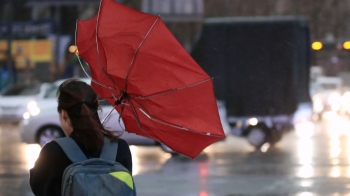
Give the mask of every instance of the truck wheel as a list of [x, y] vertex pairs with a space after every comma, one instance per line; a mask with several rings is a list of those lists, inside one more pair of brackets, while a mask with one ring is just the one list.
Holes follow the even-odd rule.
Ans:
[[64, 137], [64, 134], [62, 129], [58, 127], [54, 126], [48, 126], [41, 128], [38, 132], [37, 139], [37, 143], [38, 143], [42, 146], [43, 146], [47, 143], [55, 139], [59, 138]]
[[270, 144], [272, 145], [270, 146], [273, 146], [281, 140], [283, 135], [282, 131], [279, 131], [275, 129], [271, 129], [270, 132], [271, 130], [271, 135], [269, 139], [268, 139]]
[[248, 127], [247, 133], [248, 132], [247, 136], [246, 136], [249, 143], [257, 149], [261, 149], [260, 148], [263, 144], [267, 142], [267, 129], [266, 125], [259, 125], [259, 124], [256, 126], [252, 126]]

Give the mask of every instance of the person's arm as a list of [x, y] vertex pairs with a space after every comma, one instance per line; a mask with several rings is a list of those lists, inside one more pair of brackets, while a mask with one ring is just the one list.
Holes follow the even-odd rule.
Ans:
[[129, 170], [132, 175], [132, 158], [130, 150], [128, 143], [124, 140], [123, 139], [119, 139], [118, 144], [118, 150], [117, 154], [116, 161], [123, 165], [125, 168]]
[[42, 149], [36, 162], [34, 167], [30, 171], [30, 185], [32, 190], [34, 194], [38, 196], [45, 195], [49, 193], [52, 195], [58, 195], [55, 193], [60, 193], [61, 180], [64, 168], [63, 164], [68, 161], [61, 157], [63, 152], [60, 148], [55, 142], [48, 142]]

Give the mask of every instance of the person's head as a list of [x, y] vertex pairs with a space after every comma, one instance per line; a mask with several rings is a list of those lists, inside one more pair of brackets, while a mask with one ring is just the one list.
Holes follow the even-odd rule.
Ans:
[[99, 105], [98, 102], [98, 96], [94, 91], [91, 86], [80, 80], [76, 79], [68, 79], [60, 85], [57, 91], [58, 106], [57, 109], [59, 113], [59, 117], [62, 128], [68, 137], [72, 132], [73, 130], [78, 139], [86, 148], [91, 149], [101, 149], [103, 145], [103, 134], [107, 132], [104, 128], [100, 121], [98, 114]]

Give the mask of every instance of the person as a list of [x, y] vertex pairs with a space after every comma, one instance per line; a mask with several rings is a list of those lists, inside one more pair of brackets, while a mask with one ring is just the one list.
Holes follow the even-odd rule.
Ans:
[[64, 65], [63, 73], [62, 73], [63, 78], [69, 78], [76, 77], [75, 74], [75, 68], [77, 67], [76, 64], [77, 64], [75, 60], [75, 55], [69, 52], [67, 52], [65, 56], [65, 59], [63, 63]]
[[[132, 173], [132, 160], [129, 146], [126, 141], [112, 134], [113, 132], [106, 130], [101, 123], [98, 114], [98, 97], [90, 85], [77, 79], [68, 79], [60, 85], [57, 91], [58, 105], [57, 109], [59, 114], [59, 119], [63, 130], [67, 136], [72, 138], [76, 142], [83, 152], [88, 158], [99, 158], [103, 144], [103, 137], [106, 136], [113, 141], [118, 139], [118, 149], [115, 161], [121, 164]], [[43, 146], [35, 165], [30, 171], [30, 185], [32, 190], [35, 195], [48, 195], [52, 196], [57, 195], [61, 195], [61, 183], [64, 170], [72, 163], [57, 143], [52, 141]]]

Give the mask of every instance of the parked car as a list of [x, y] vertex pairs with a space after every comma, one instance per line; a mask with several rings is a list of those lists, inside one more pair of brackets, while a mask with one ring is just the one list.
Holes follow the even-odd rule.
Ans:
[[331, 111], [341, 113], [344, 106], [342, 103], [342, 79], [339, 77], [332, 77], [320, 76], [311, 84], [312, 90], [312, 94], [311, 94], [313, 102], [313, 110], [318, 120], [321, 120], [324, 113], [327, 112]]
[[[22, 141], [28, 143], [37, 143], [42, 146], [54, 139], [65, 136], [59, 121], [59, 116], [57, 110], [57, 103], [56, 92], [59, 86], [64, 80], [59, 80], [52, 85], [47, 91], [46, 95], [42, 99], [37, 101], [37, 106], [40, 110], [39, 114], [35, 116], [31, 116], [28, 118], [23, 118], [20, 128], [21, 132]], [[157, 145], [161, 146], [164, 151], [171, 153], [176, 153], [165, 145], [151, 139], [131, 133], [124, 131], [124, 126], [122, 121], [118, 122], [119, 114], [115, 111], [111, 105], [104, 101], [100, 101], [101, 110], [99, 114], [101, 120], [105, 118], [109, 112], [113, 110], [108, 119], [104, 124], [105, 127], [110, 130], [116, 132], [117, 135], [122, 134], [121, 138], [125, 139], [130, 145], [134, 145], [151, 146]], [[84, 78], [83, 81], [90, 84], [90, 80]]]
[[11, 85], [3, 89], [0, 93], [0, 122], [20, 122], [24, 118], [28, 118], [31, 116], [39, 115], [38, 114], [40, 111], [37, 106], [37, 101], [43, 98], [51, 84], [47, 83], [35, 83], [37, 84], [21, 85]]

